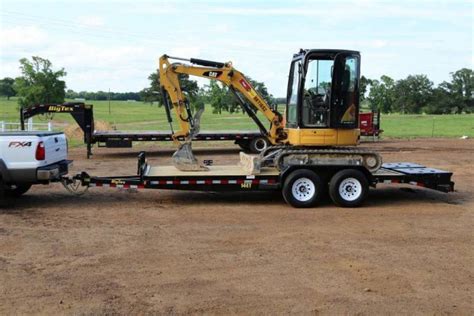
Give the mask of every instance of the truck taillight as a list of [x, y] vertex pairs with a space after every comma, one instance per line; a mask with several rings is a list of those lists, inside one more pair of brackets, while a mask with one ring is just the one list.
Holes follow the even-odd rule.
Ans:
[[36, 160], [45, 160], [45, 147], [43, 142], [41, 140], [37, 145], [35, 155]]

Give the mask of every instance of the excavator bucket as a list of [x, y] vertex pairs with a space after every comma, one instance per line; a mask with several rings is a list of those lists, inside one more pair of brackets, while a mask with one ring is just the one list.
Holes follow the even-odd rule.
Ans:
[[182, 171], [202, 171], [209, 170], [208, 168], [200, 164], [194, 155], [192, 151], [192, 146], [191, 142], [186, 141], [185, 143], [181, 144], [176, 152], [172, 156], [174, 166], [178, 169]]
[[189, 135], [183, 143], [179, 146], [178, 150], [174, 153], [172, 157], [174, 166], [179, 170], [184, 171], [205, 171], [210, 169], [199, 163], [199, 162], [192, 152], [192, 140], [195, 135], [199, 133], [200, 127], [200, 119], [203, 112], [205, 108], [200, 108], [195, 114], [193, 121], [192, 127]]

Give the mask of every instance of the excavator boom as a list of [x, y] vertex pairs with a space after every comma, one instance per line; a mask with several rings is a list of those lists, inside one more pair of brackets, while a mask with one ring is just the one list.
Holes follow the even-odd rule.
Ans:
[[[266, 135], [272, 144], [285, 143], [286, 135], [283, 128], [283, 116], [272, 108], [258, 92], [254, 88], [241, 72], [233, 68], [231, 62], [224, 63], [212, 61], [190, 58], [192, 59], [186, 59], [164, 55], [159, 58], [159, 68], [160, 82], [165, 105], [168, 111], [172, 107], [178, 120], [180, 130], [173, 133], [173, 140], [179, 144], [178, 151], [173, 155], [175, 166], [181, 170], [201, 170], [205, 167], [199, 165], [192, 153], [191, 142], [193, 137], [199, 130], [199, 115], [192, 116], [188, 101], [180, 86], [179, 77], [180, 74], [187, 74], [193, 76], [202, 77], [218, 81], [228, 87], [236, 95], [238, 100], [247, 112], [256, 122], [259, 127]], [[268, 132], [263, 125], [258, 119], [255, 114], [248, 106], [247, 100], [271, 122]], [[180, 62], [170, 63], [170, 59], [189, 62], [185, 64]], [[185, 137], [184, 143], [179, 143], [178, 137]], [[172, 102], [168, 105], [168, 100], [167, 95]]]

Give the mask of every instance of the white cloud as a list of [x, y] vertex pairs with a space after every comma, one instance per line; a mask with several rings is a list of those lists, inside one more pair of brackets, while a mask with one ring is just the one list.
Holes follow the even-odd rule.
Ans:
[[89, 15], [85, 16], [80, 16], [78, 19], [78, 20], [83, 26], [90, 27], [97, 27], [104, 26], [105, 24], [105, 20], [103, 17], [94, 15]]
[[36, 26], [15, 26], [11, 27], [3, 28], [0, 31], [0, 49], [9, 49], [21, 47], [29, 47], [41, 45], [45, 42], [48, 38], [47, 34], [43, 30]]

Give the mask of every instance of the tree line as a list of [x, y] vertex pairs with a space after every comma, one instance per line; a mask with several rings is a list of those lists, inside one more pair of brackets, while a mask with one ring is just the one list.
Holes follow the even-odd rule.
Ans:
[[396, 81], [388, 76], [384, 75], [379, 79], [368, 79], [362, 75], [360, 84], [361, 101], [369, 105], [370, 108], [382, 111], [384, 113], [392, 113], [390, 112], [417, 114], [421, 113], [434, 114], [449, 114], [474, 113], [474, 74], [472, 69], [464, 68], [450, 74], [450, 81], [445, 81], [436, 86], [429, 79], [426, 75], [409, 75], [407, 78]]
[[[406, 79], [395, 80], [385, 75], [373, 80], [362, 75], [360, 83], [360, 91], [361, 103], [375, 110], [379, 110], [385, 113], [425, 113], [429, 114], [474, 113], [474, 74], [472, 69], [463, 68], [450, 74], [450, 80], [443, 82], [436, 86], [426, 75], [409, 75]], [[23, 57], [20, 61], [21, 76], [17, 78], [5, 78], [0, 80], [0, 95], [7, 97], [17, 96], [19, 105], [24, 106], [41, 103], [62, 103], [66, 99], [105, 100], [132, 100], [148, 102], [162, 107], [162, 98], [158, 71], [149, 75], [149, 86], [137, 92], [108, 92], [104, 91], [90, 92], [86, 91], [76, 92], [70, 89], [66, 90], [66, 83], [62, 79], [67, 74], [63, 68], [56, 71], [52, 71], [52, 64], [49, 60], [35, 56], [30, 60]], [[228, 112], [232, 113], [242, 111], [240, 104], [229, 88], [212, 79], [205, 87], [199, 87], [196, 81], [190, 79], [188, 75], [182, 74], [179, 78], [183, 91], [194, 108], [202, 107], [206, 104], [210, 105], [214, 113]], [[277, 105], [286, 103], [286, 98], [275, 98], [268, 91], [264, 83], [247, 78], [259, 94], [273, 107]]]

